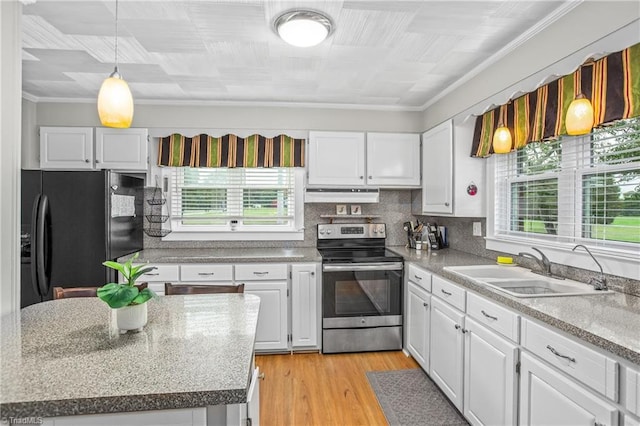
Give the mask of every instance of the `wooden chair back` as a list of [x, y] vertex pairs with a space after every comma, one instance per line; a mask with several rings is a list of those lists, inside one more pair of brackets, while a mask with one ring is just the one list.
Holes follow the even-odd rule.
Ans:
[[177, 295], [200, 294], [234, 293], [244, 293], [244, 284], [234, 285], [188, 285], [186, 284], [174, 285], [170, 283], [165, 283], [165, 295]]
[[[69, 298], [86, 297], [97, 297], [97, 291], [98, 287], [71, 287], [67, 288], [59, 287], [53, 287], [53, 296], [54, 300]], [[140, 290], [146, 289], [149, 284], [145, 282], [135, 286]]]

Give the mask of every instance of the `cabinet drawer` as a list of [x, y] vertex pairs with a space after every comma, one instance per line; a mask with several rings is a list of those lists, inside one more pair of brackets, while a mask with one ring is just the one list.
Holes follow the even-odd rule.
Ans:
[[236, 281], [248, 281], [271, 280], [280, 280], [287, 279], [287, 264], [238, 264], [236, 267]]
[[460, 287], [436, 275], [432, 275], [432, 293], [456, 308], [465, 313], [465, 297], [466, 291]]
[[194, 264], [190, 265], [181, 265], [181, 281], [185, 282], [188, 281], [227, 281], [229, 282], [233, 280], [233, 265], [207, 264]]
[[408, 279], [416, 284], [425, 290], [430, 292], [432, 287], [431, 273], [428, 272], [409, 263], [407, 271], [408, 275]]
[[488, 300], [482, 297], [472, 293], [467, 293], [467, 313], [480, 323], [495, 331], [518, 344], [519, 332], [519, 315]]
[[522, 319], [522, 346], [562, 371], [614, 401], [618, 401], [618, 363], [612, 359], [583, 345], [557, 333], [546, 327], [537, 324], [527, 319]]
[[137, 282], [175, 282], [179, 280], [179, 265], [155, 264], [157, 265], [147, 265], [150, 266], [155, 266], [155, 269], [144, 274], [138, 278]]

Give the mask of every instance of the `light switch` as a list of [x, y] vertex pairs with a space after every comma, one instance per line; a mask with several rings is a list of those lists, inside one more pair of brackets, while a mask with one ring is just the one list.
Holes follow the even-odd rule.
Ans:
[[482, 231], [481, 222], [473, 222], [473, 236], [482, 236]]

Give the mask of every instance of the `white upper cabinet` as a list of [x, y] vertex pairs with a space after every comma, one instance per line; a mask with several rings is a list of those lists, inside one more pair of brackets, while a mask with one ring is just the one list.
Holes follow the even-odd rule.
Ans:
[[422, 213], [442, 213], [449, 214], [453, 213], [453, 130], [452, 121], [449, 120], [424, 133], [423, 138], [423, 174], [422, 197]]
[[365, 185], [365, 134], [361, 132], [310, 132], [309, 137], [308, 170], [308, 185], [354, 187]]
[[341, 187], [345, 188], [372, 187], [408, 188], [420, 186], [420, 136], [416, 134], [390, 133], [367, 133], [365, 143], [365, 132], [310, 132], [309, 137], [308, 168], [308, 185], [319, 187]]
[[413, 191], [412, 213], [418, 215], [428, 214], [463, 217], [486, 217], [486, 159], [470, 157], [474, 128], [474, 120], [466, 120], [456, 118], [443, 123], [424, 133], [422, 139], [422, 191]]
[[79, 127], [40, 127], [40, 165], [41, 169], [94, 169], [94, 157], [93, 128]]
[[96, 151], [95, 160], [97, 169], [143, 170], [147, 170], [148, 156], [148, 130], [139, 128], [120, 129], [106, 128], [96, 128]]
[[95, 128], [95, 144], [94, 140], [94, 128], [80, 127], [40, 127], [40, 169], [88, 170], [101, 169], [128, 170], [146, 170], [148, 158], [148, 130], [137, 128], [123, 129]]
[[367, 184], [380, 187], [420, 187], [420, 134], [374, 133], [367, 133]]

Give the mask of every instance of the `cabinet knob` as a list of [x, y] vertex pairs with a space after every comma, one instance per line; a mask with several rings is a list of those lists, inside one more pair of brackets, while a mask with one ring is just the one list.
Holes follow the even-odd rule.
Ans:
[[313, 272], [310, 272], [310, 275], [313, 276], [315, 275], [315, 272], [311, 271]]
[[96, 163], [100, 163], [100, 160], [96, 159], [95, 161]]
[[372, 176], [368, 176], [368, 179], [372, 179]]
[[424, 302], [423, 305], [424, 307], [428, 307], [428, 303]]
[[364, 176], [360, 176], [359, 179], [362, 179], [360, 180], [364, 179]]
[[456, 330], [460, 329], [462, 327], [460, 325], [456, 324], [454, 325], [456, 326], [454, 326]]
[[90, 162], [89, 159], [85, 159], [85, 163], [89, 163]]
[[449, 202], [445, 202], [444, 205], [448, 207], [450, 204]]

